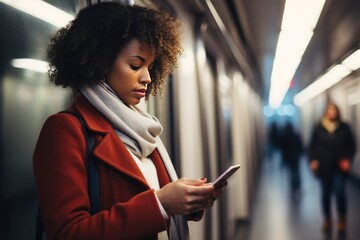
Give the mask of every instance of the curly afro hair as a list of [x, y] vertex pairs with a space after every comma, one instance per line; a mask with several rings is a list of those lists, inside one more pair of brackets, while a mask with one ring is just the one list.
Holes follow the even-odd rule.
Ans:
[[181, 24], [175, 19], [169, 15], [155, 10], [137, 6], [126, 6], [119, 3], [109, 2], [104, 2], [93, 5], [81, 10], [78, 14], [76, 18], [65, 27], [60, 29], [52, 38], [48, 50], [48, 54], [50, 65], [48, 73], [50, 80], [59, 86], [72, 88], [77, 93], [80, 86], [93, 84], [102, 80], [107, 72], [111, 69], [116, 57], [120, 51], [126, 44], [135, 39], [139, 40], [140, 43], [148, 45], [153, 51], [156, 57], [153, 67], [150, 71], [152, 82], [149, 84], [146, 96], [150, 94], [155, 94], [160, 90], [172, 68], [176, 66], [177, 57], [182, 53], [181, 40]]

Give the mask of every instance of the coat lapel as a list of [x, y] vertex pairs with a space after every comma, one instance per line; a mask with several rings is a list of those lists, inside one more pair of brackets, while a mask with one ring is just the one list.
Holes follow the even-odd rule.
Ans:
[[102, 136], [98, 142], [97, 146], [93, 150], [94, 155], [99, 159], [116, 170], [125, 174], [134, 179], [147, 188], [149, 187], [144, 177], [133, 158], [124, 144], [114, 131], [112, 126], [90, 102], [82, 95], [80, 95], [73, 104], [71, 108], [73, 108], [77, 111], [82, 115], [87, 126], [90, 130]]
[[165, 167], [157, 149], [156, 148], [150, 156], [156, 168], [158, 177], [159, 184], [160, 188], [171, 182], [170, 176], [169, 175]]

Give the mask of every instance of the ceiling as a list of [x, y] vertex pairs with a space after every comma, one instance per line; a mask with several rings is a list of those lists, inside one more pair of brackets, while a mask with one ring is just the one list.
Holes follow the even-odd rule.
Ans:
[[[265, 103], [267, 102], [271, 72], [282, 16], [285, 0], [182, 0], [181, 3], [187, 10], [201, 18], [205, 18], [213, 29], [218, 27], [209, 8], [210, 4], [215, 8], [226, 28], [226, 36], [225, 43], [229, 47], [220, 50], [234, 55], [241, 68], [249, 77], [251, 85], [263, 98]], [[308, 85], [333, 64], [338, 61], [354, 48], [359, 47], [360, 39], [360, 0], [326, 0], [325, 5], [314, 35], [295, 74], [293, 84], [284, 101], [291, 102], [293, 95]], [[35, 56], [44, 55], [45, 48], [34, 48], [33, 41], [39, 41], [44, 39], [40, 33], [46, 26], [40, 22], [36, 21], [36, 27], [27, 28], [28, 23], [33, 25], [35, 21], [0, 3], [0, 9], [4, 14], [0, 17], [5, 21], [0, 21], [0, 28], [3, 32], [0, 42], [2, 56], [0, 58], [0, 74], [3, 72], [6, 60], [12, 58], [11, 54], [31, 52]], [[61, 8], [74, 12], [74, 3], [81, 0], [68, 0], [64, 1], [52, 0], [46, 0], [54, 5], [61, 3]], [[20, 31], [22, 29], [32, 29], [31, 39], [19, 35], [19, 33], [27, 34], [26, 30]], [[163, 4], [167, 2], [170, 6], [172, 1], [151, 0]], [[212, 32], [217, 38], [220, 30]], [[10, 27], [16, 25], [16, 30]], [[5, 44], [10, 42], [12, 46]], [[46, 45], [45, 41], [42, 46]]]
[[[233, 41], [245, 58], [247, 62], [255, 73], [255, 78], [251, 80], [259, 83], [252, 84], [261, 93], [266, 105], [270, 84], [270, 79], [279, 31], [280, 29], [285, 0], [212, 0], [211, 2], [222, 19]], [[343, 58], [351, 51], [359, 47], [360, 39], [360, 0], [326, 0], [324, 7], [313, 36], [306, 50], [299, 66], [293, 79], [293, 83], [284, 100], [284, 103], [292, 103], [293, 96], [312, 82], [332, 65]], [[198, 5], [208, 6], [209, 0], [197, 0]]]

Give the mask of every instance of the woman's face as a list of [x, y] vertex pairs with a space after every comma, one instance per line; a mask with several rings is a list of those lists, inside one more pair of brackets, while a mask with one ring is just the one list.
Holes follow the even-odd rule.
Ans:
[[106, 77], [106, 82], [126, 105], [130, 105], [132, 106], [137, 105], [140, 101], [145, 96], [147, 85], [151, 82], [150, 73], [155, 57], [151, 50], [148, 46], [141, 45], [137, 39], [131, 41], [121, 50], [116, 58], [111, 70]]
[[332, 105], [329, 105], [327, 108], [326, 115], [328, 119], [332, 121], [337, 120], [338, 116], [338, 112], [336, 107]]

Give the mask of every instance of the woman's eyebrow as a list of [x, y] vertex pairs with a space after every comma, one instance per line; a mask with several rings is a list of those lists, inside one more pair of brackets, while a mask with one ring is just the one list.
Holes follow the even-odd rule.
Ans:
[[[132, 55], [134, 56], [129, 56], [132, 57], [137, 58], [141, 60], [143, 63], [146, 62], [146, 59], [138, 55]], [[151, 64], [155, 62], [155, 58], [154, 61], [149, 64]]]
[[146, 59], [138, 55], [134, 55], [130, 57], [133, 57], [138, 58], [143, 62], [147, 61], [145, 60]]

